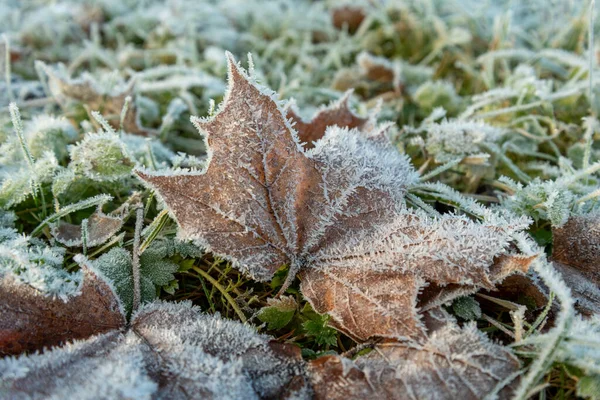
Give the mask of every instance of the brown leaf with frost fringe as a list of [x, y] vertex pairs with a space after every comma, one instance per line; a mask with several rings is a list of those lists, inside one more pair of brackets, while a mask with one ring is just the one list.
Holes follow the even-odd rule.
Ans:
[[519, 361], [504, 347], [491, 343], [473, 324], [460, 329], [455, 323], [446, 323], [421, 342], [412, 341], [383, 343], [377, 346], [368, 354], [353, 361], [342, 356], [330, 355], [321, 357], [311, 362], [309, 368], [315, 399], [346, 400], [377, 398], [386, 399], [481, 399], [497, 388], [499, 399], [510, 398], [514, 376], [520, 367]]
[[[116, 215], [104, 214], [100, 208], [87, 219], [87, 233], [88, 235], [86, 245], [92, 247], [103, 244], [119, 231], [123, 225], [124, 221], [122, 216]], [[63, 245], [70, 247], [83, 246], [82, 226], [68, 223], [62, 221], [52, 226], [51, 232], [54, 238]]]
[[600, 314], [600, 214], [573, 216], [562, 226], [553, 229], [553, 249], [551, 258], [554, 266], [561, 274], [563, 278], [572, 291], [577, 302], [576, 306], [582, 314], [589, 316], [595, 314]]
[[[525, 219], [508, 222], [482, 223], [457, 216], [431, 218], [421, 211], [408, 209], [404, 201], [405, 191], [419, 178], [407, 159], [391, 146], [371, 140], [359, 132], [334, 126], [309, 151], [303, 148], [297, 135], [271, 94], [254, 83], [229, 55], [229, 88], [218, 113], [210, 119], [193, 119], [194, 124], [206, 136], [209, 162], [204, 171], [156, 173], [138, 170], [139, 177], [157, 193], [178, 223], [180, 238], [193, 240], [214, 253], [232, 261], [235, 266], [256, 279], [267, 280], [283, 265], [290, 265], [290, 273], [284, 289], [299, 270], [303, 271], [302, 288], [305, 296], [317, 311], [331, 313], [336, 325], [352, 336], [360, 340], [373, 336], [396, 337], [421, 336], [424, 330], [415, 310], [419, 291], [428, 285], [443, 287], [451, 284], [493, 289], [496, 280], [491, 272], [496, 258], [510, 254], [512, 235], [529, 225]], [[388, 279], [399, 284], [388, 296], [380, 288]], [[320, 279], [334, 279], [325, 286], [338, 288], [334, 294], [323, 290]], [[338, 302], [336, 296], [342, 292], [346, 298], [344, 303]], [[357, 331], [361, 321], [370, 329]], [[349, 318], [358, 321], [350, 325]]]
[[83, 265], [83, 278], [78, 294], [69, 297], [67, 302], [57, 298], [48, 297], [34, 288], [20, 282], [8, 273], [1, 277], [0, 286], [0, 354], [18, 354], [22, 352], [40, 350], [45, 347], [57, 345], [73, 339], [84, 339], [90, 336], [123, 327], [125, 323], [125, 318], [119, 301], [109, 284], [95, 271]]
[[0, 379], [2, 383], [2, 394], [8, 398], [91, 398], [114, 399], [166, 398], [170, 399], [211, 398], [284, 398], [307, 399], [309, 391], [305, 377], [305, 365], [296, 346], [270, 342], [269, 337], [257, 334], [252, 327], [235, 321], [224, 320], [220, 316], [204, 314], [190, 303], [170, 303], [156, 302], [144, 306], [133, 316], [129, 330], [115, 330], [39, 354], [23, 355], [17, 359], [5, 358], [0, 360]]
[[300, 141], [305, 144], [305, 148], [310, 148], [314, 147], [314, 143], [325, 135], [326, 129], [331, 126], [337, 126], [343, 128], [355, 128], [363, 132], [367, 133], [375, 129], [375, 120], [374, 116], [364, 118], [357, 115], [349, 108], [349, 101], [353, 91], [348, 89], [339, 100], [320, 110], [314, 115], [310, 121], [305, 121], [292, 109], [287, 110], [287, 118], [292, 120], [293, 126], [297, 133]]

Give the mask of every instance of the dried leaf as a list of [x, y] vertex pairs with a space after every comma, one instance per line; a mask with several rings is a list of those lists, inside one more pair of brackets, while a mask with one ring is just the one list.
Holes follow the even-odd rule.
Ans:
[[344, 5], [332, 9], [331, 13], [333, 26], [338, 29], [342, 29], [346, 28], [349, 32], [353, 33], [357, 31], [366, 16], [364, 10], [359, 7], [354, 7], [350, 5]]
[[[87, 246], [90, 247], [98, 246], [104, 243], [117, 233], [121, 228], [123, 224], [123, 217], [119, 215], [104, 214], [100, 208], [87, 219]], [[81, 225], [75, 225], [61, 221], [56, 225], [52, 226], [51, 232], [54, 238], [59, 242], [69, 247], [75, 247], [82, 246], [83, 242], [82, 235], [82, 229]]]
[[[540, 255], [536, 253], [532, 254], [517, 254], [514, 248], [504, 254], [494, 258], [492, 265], [489, 268], [489, 278], [495, 284], [492, 288], [486, 287], [487, 290], [497, 290], [496, 284], [501, 284], [509, 277], [518, 276], [527, 272], [531, 264]], [[447, 285], [441, 285], [433, 283], [423, 289], [419, 299], [419, 306], [422, 311], [430, 310], [448, 302], [456, 298], [474, 293], [482, 288], [475, 285], [461, 284], [454, 283]]]
[[577, 306], [584, 315], [600, 314], [600, 215], [596, 214], [589, 215], [573, 216], [562, 226], [553, 228], [553, 245], [552, 260], [556, 269], [562, 274], [563, 278], [572, 291], [577, 301]]
[[[121, 113], [127, 97], [134, 97], [135, 80], [131, 79], [124, 85], [108, 90], [100, 86], [92, 76], [85, 74], [77, 79], [69, 77], [66, 72], [59, 68], [53, 68], [40, 62], [40, 66], [48, 77], [48, 85], [52, 94], [62, 107], [66, 106], [70, 101], [84, 104], [92, 111], [99, 111], [115, 129], [119, 129]], [[123, 123], [123, 129], [128, 133], [144, 136], [151, 134], [152, 130], [142, 127], [135, 102], [131, 101], [128, 106], [128, 110]]]
[[389, 83], [398, 81], [400, 80], [398, 68], [388, 58], [374, 56], [366, 52], [361, 52], [357, 57], [357, 62], [363, 75], [371, 80]]
[[[358, 339], [378, 335], [392, 337], [419, 335], [422, 331], [414, 310], [418, 291], [427, 282], [443, 286], [453, 284], [494, 289], [494, 281], [491, 269], [495, 258], [507, 253], [514, 233], [526, 228], [528, 221], [483, 224], [455, 215], [433, 220], [423, 212], [408, 210], [403, 200], [407, 187], [417, 181], [417, 175], [406, 158], [390, 146], [370, 140], [357, 131], [331, 127], [312, 149], [305, 151], [275, 100], [254, 84], [229, 56], [229, 89], [219, 112], [209, 120], [192, 120], [207, 138], [210, 162], [205, 170], [199, 172], [153, 173], [138, 170], [139, 177], [155, 190], [177, 221], [181, 238], [190, 239], [216, 254], [232, 261], [234, 265], [257, 279], [267, 280], [284, 264], [290, 265], [290, 278], [303, 269], [302, 290], [317, 312], [330, 312], [338, 327]], [[372, 307], [381, 303], [386, 294], [377, 289], [392, 277], [399, 285], [375, 312]], [[365, 320], [365, 326], [373, 330], [357, 328]]]
[[295, 129], [301, 142], [305, 143], [305, 148], [310, 148], [314, 147], [314, 142], [322, 138], [325, 134], [327, 128], [331, 126], [337, 126], [343, 128], [356, 128], [361, 131], [368, 132], [375, 128], [375, 117], [363, 118], [358, 116], [350, 110], [349, 101], [353, 91], [349, 90], [337, 101], [320, 110], [314, 115], [310, 121], [304, 121], [293, 109], [289, 109], [287, 113], [287, 118], [292, 120]]
[[[374, 336], [394, 338], [401, 337], [422, 337], [427, 332], [420, 320], [422, 312], [432, 309], [460, 297], [476, 292], [482, 288], [493, 289], [496, 283], [517, 272], [525, 272], [537, 255], [526, 256], [507, 254], [495, 258], [485, 252], [484, 247], [488, 246], [494, 254], [501, 254], [501, 249], [493, 250], [492, 243], [477, 242], [478, 235], [492, 235], [496, 238], [502, 238], [493, 234], [493, 226], [486, 227], [472, 223], [470, 227], [463, 226], [466, 221], [452, 217], [443, 217], [445, 224], [434, 226], [434, 221], [422, 222], [412, 214], [398, 230], [406, 235], [399, 237], [390, 255], [389, 261], [385, 260], [383, 254], [378, 254], [379, 259], [372, 261], [374, 267], [379, 263], [413, 267], [405, 271], [350, 270], [346, 268], [312, 269], [303, 275], [301, 287], [303, 294], [318, 313], [329, 313], [333, 318], [332, 325], [357, 341], [364, 341]], [[470, 273], [479, 274], [470, 277]]]
[[325, 356], [312, 361], [309, 368], [316, 399], [341, 399], [346, 400], [372, 398], [399, 399], [481, 399], [495, 389], [501, 390], [498, 394], [500, 398], [509, 398], [511, 390], [510, 384], [520, 366], [519, 361], [504, 347], [491, 343], [472, 323], [462, 329], [454, 324], [446, 324], [421, 343], [413, 342], [387, 343], [379, 345], [370, 353], [354, 361], [338, 356]]
[[3, 274], [0, 283], [0, 354], [16, 354], [26, 351], [38, 350], [48, 346], [58, 345], [72, 339], [83, 339], [93, 335], [121, 328], [125, 323], [122, 307], [109, 283], [95, 270], [83, 265], [83, 279], [77, 293], [64, 301], [58, 298], [52, 298], [26, 284], [21, 283], [11, 274]]
[[3, 384], [3, 394], [11, 398], [80, 398], [143, 399], [156, 398], [185, 399], [194, 398], [227, 399], [283, 398], [294, 395], [298, 398], [307, 398], [308, 389], [304, 379], [304, 365], [298, 349], [290, 345], [270, 343], [268, 337], [256, 334], [252, 327], [221, 319], [218, 315], [205, 315], [189, 303], [158, 303], [145, 305], [133, 318], [130, 330], [124, 332], [114, 331], [40, 354], [0, 360], [0, 374]]
[[373, 336], [413, 336], [422, 334], [424, 329], [416, 308], [418, 290], [425, 284], [422, 280], [411, 274], [405, 274], [394, 271], [368, 271], [339, 268], [325, 271], [311, 270], [304, 275], [301, 288], [304, 295], [310, 302], [315, 311], [329, 314], [332, 318], [331, 325], [358, 341], [364, 341]]

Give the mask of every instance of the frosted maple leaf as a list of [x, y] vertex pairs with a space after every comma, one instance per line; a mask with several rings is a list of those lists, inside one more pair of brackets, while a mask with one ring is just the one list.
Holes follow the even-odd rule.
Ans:
[[[19, 281], [10, 273], [0, 274], [0, 355], [16, 355], [28, 351], [33, 353], [0, 359], [0, 390], [2, 398], [21, 399], [43, 398], [54, 399], [72, 398], [85, 399], [150, 399], [163, 398], [176, 399], [199, 398], [224, 399], [292, 398], [307, 399], [309, 391], [305, 377], [305, 366], [298, 347], [272, 342], [268, 336], [257, 334], [251, 326], [223, 319], [218, 315], [206, 315], [189, 302], [177, 303], [156, 302], [145, 305], [134, 314], [130, 322], [126, 324], [125, 312], [112, 284], [85, 257], [75, 256], [82, 266], [83, 280], [77, 291], [64, 300], [52, 297]], [[32, 351], [55, 345], [62, 345], [37, 354]]]
[[327, 355], [310, 362], [309, 369], [311, 381], [316, 398], [338, 400], [371, 398], [400, 399], [453, 399], [510, 398], [515, 382], [516, 373], [520, 367], [520, 362], [509, 350], [491, 342], [472, 323], [460, 329], [456, 322], [442, 318], [446, 320], [439, 326], [434, 328], [429, 337], [421, 342], [391, 342], [378, 345], [368, 354], [353, 360], [338, 355]]
[[137, 171], [138, 176], [157, 194], [178, 224], [180, 238], [192, 240], [209, 251], [231, 261], [233, 265], [258, 280], [269, 280], [282, 265], [289, 265], [290, 271], [282, 291], [290, 284], [298, 271], [302, 273], [302, 291], [317, 312], [332, 314], [334, 326], [360, 341], [373, 336], [399, 337], [421, 335], [424, 329], [417, 311], [417, 296], [431, 287], [435, 295], [445, 290], [444, 299], [480, 288], [494, 289], [494, 284], [516, 270], [526, 270], [531, 258], [513, 255], [512, 235], [529, 225], [526, 219], [502, 223], [479, 223], [453, 214], [433, 220], [423, 212], [407, 208], [404, 199], [407, 188], [419, 179], [405, 154], [401, 155], [391, 146], [369, 139], [356, 130], [330, 126], [312, 149], [305, 150], [273, 94], [255, 83], [237, 64], [229, 53], [229, 88], [218, 112], [209, 119], [192, 118], [192, 122], [207, 139], [208, 161], [204, 170], [196, 172], [163, 172]]

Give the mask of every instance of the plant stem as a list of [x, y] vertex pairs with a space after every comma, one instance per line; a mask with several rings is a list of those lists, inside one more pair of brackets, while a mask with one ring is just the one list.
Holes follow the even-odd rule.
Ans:
[[243, 323], [248, 322], [244, 314], [235, 301], [227, 292], [223, 286], [219, 284], [216, 280], [205, 271], [198, 267], [194, 266], [193, 265], [192, 269], [199, 274], [208, 281], [216, 288], [222, 293], [225, 298], [230, 304]]
[[132, 309], [134, 313], [138, 308], [140, 303], [141, 298], [140, 277], [139, 251], [140, 243], [140, 239], [143, 223], [143, 208], [139, 207], [136, 211], [136, 221], [134, 237], [133, 250], [133, 259], [132, 266], [134, 289]]

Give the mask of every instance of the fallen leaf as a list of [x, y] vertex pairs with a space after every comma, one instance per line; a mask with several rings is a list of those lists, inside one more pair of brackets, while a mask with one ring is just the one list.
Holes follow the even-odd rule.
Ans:
[[[92, 111], [99, 111], [115, 129], [119, 129], [121, 114], [127, 97], [134, 97], [135, 79], [131, 79], [126, 83], [109, 90], [101, 87], [92, 76], [85, 74], [79, 78], [70, 78], [63, 69], [53, 68], [39, 61], [41, 68], [48, 77], [48, 85], [53, 96], [62, 107], [67, 106], [69, 102], [83, 103]], [[123, 123], [123, 128], [125, 132], [137, 135], [146, 136], [154, 132], [150, 129], [142, 127], [135, 102], [131, 101], [128, 106], [128, 110]]]
[[562, 226], [553, 228], [553, 242], [552, 259], [554, 267], [560, 272], [563, 278], [572, 291], [577, 301], [576, 307], [585, 315], [600, 314], [600, 214], [589, 214], [589, 215], [573, 216]]
[[4, 274], [0, 279], [0, 353], [4, 355], [9, 354], [18, 354], [25, 351], [40, 350], [45, 347], [57, 345], [73, 339], [84, 339], [93, 335], [121, 328], [125, 323], [124, 313], [112, 287], [96, 270], [82, 264], [83, 278], [77, 293], [69, 297], [66, 301], [48, 296], [28, 285], [20, 282], [10, 273]]
[[[99, 207], [87, 220], [87, 235], [86, 246], [91, 247], [99, 246], [104, 243], [117, 233], [123, 225], [123, 216], [119, 215], [104, 214]], [[62, 221], [57, 224], [52, 226], [51, 232], [54, 238], [59, 242], [69, 247], [78, 247], [83, 245], [82, 230], [82, 226], [68, 223]]]
[[398, 68], [393, 62], [386, 58], [373, 56], [372, 54], [366, 52], [362, 52], [358, 55], [356, 60], [362, 74], [362, 75], [371, 80], [376, 81], [390, 83], [395, 82], [399, 83], [400, 79]]
[[[417, 174], [406, 158], [391, 146], [370, 140], [359, 132], [332, 126], [310, 151], [303, 149], [295, 132], [270, 93], [256, 86], [229, 54], [229, 89], [218, 113], [210, 119], [193, 119], [194, 123], [207, 139], [210, 159], [204, 171], [156, 173], [138, 170], [137, 175], [158, 195], [178, 224], [180, 238], [192, 240], [213, 253], [232, 261], [233, 265], [256, 279], [267, 280], [284, 264], [291, 266], [284, 290], [298, 271], [303, 271], [302, 291], [317, 312], [332, 314], [335, 325], [357, 339], [373, 336], [400, 337], [421, 335], [423, 330], [416, 315], [416, 295], [425, 284], [436, 284], [441, 287], [452, 284], [493, 289], [495, 281], [490, 273], [496, 257], [508, 254], [513, 234], [525, 228], [529, 222], [525, 219], [503, 223], [481, 223], [457, 216], [446, 216], [436, 219], [406, 207], [404, 199], [408, 186], [417, 181]], [[399, 284], [391, 293], [384, 293], [377, 288], [393, 276]], [[364, 320], [367, 328], [356, 331]]]
[[472, 323], [461, 329], [455, 323], [448, 323], [432, 333], [425, 341], [419, 342], [384, 343], [376, 346], [373, 351], [353, 361], [342, 356], [330, 355], [321, 357], [311, 362], [309, 368], [311, 380], [316, 399], [347, 400], [371, 398], [394, 399], [481, 399], [497, 389], [499, 399], [510, 398], [514, 375], [520, 367], [519, 361], [504, 347], [491, 343]]
[[331, 13], [333, 26], [338, 29], [342, 29], [346, 28], [351, 33], [356, 32], [364, 20], [366, 16], [364, 10], [359, 7], [354, 7], [350, 5], [344, 5], [332, 9]]
[[127, 331], [115, 330], [39, 354], [0, 359], [0, 373], [3, 395], [12, 398], [78, 398], [143, 399], [158, 398], [181, 399], [195, 398], [228, 399], [284, 398], [288, 396], [301, 399], [308, 397], [304, 366], [299, 349], [294, 346], [269, 342], [269, 337], [257, 334], [252, 327], [233, 321], [224, 320], [217, 315], [204, 314], [190, 303], [168, 303], [159, 302], [146, 305], [135, 314]]
[[[484, 289], [496, 291], [507, 279], [517, 276], [520, 277], [527, 272], [531, 264], [539, 255], [538, 253], [528, 254], [520, 254], [513, 247], [507, 253], [494, 258], [489, 269], [489, 276], [491, 281], [494, 282], [494, 287]], [[475, 285], [461, 284], [453, 283], [446, 285], [440, 285], [433, 283], [424, 288], [419, 298], [419, 307], [422, 311], [426, 311], [435, 308], [456, 298], [474, 293], [482, 289]], [[538, 301], [540, 296], [546, 296], [538, 292]]]
[[[474, 293], [483, 288], [490, 290], [495, 289], [495, 285], [514, 273], [525, 273], [537, 255], [525, 256], [513, 254], [504, 254], [495, 258], [485, 254], [483, 247], [477, 247], [474, 242], [479, 235], [490, 234], [485, 227], [474, 224], [468, 229], [457, 219], [445, 217], [446, 223], [438, 226], [421, 222], [413, 214], [406, 220], [407, 226], [399, 228], [413, 240], [398, 245], [394, 250], [388, 250], [392, 255], [388, 265], [412, 265], [420, 270], [403, 272], [392, 270], [383, 271], [371, 270], [352, 270], [343, 267], [335, 268], [309, 269], [302, 277], [301, 291], [317, 312], [330, 314], [333, 319], [331, 325], [358, 341], [365, 341], [374, 336], [394, 338], [403, 337], [423, 337], [428, 331], [421, 321], [422, 313], [449, 302], [456, 298]], [[468, 277], [469, 272], [477, 273], [477, 263], [471, 257], [478, 257], [483, 263], [478, 276]], [[444, 270], [453, 265], [458, 268], [453, 275], [444, 275]], [[383, 260], [373, 261], [374, 266]], [[486, 227], [492, 231], [494, 227]]]
[[365, 119], [352, 112], [349, 106], [349, 101], [353, 91], [348, 89], [339, 100], [320, 110], [314, 115], [310, 121], [304, 121], [291, 107], [287, 112], [287, 118], [294, 122], [293, 126], [296, 131], [301, 142], [305, 143], [305, 148], [310, 148], [314, 147], [314, 142], [322, 138], [325, 134], [327, 128], [331, 126], [336, 126], [344, 128], [356, 128], [361, 131], [365, 132], [369, 132], [375, 129], [375, 114]]

